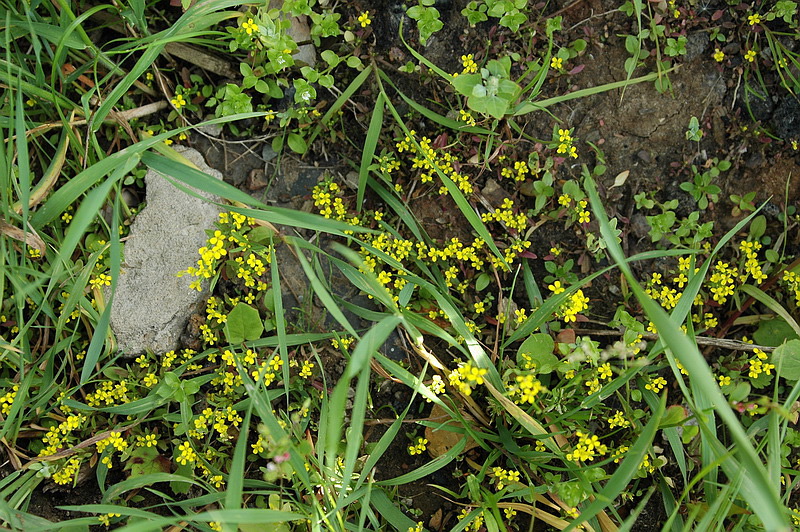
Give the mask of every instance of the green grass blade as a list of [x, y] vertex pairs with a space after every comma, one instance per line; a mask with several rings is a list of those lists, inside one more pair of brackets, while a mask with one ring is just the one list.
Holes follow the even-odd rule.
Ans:
[[746, 471], [743, 487], [743, 493], [766, 528], [770, 530], [789, 530], [784, 507], [778, 495], [777, 486], [772, 485], [765, 469], [743, 428], [720, 390], [708, 365], [694, 343], [686, 336], [663, 309], [646, 294], [636, 280], [624, 259], [624, 255], [611, 230], [605, 210], [591, 178], [586, 178], [584, 185], [610, 254], [625, 275], [631, 288], [650, 319], [655, 325], [665, 343], [678, 358], [690, 374], [690, 381], [694, 392], [699, 395], [705, 395], [728, 428], [736, 445], [736, 454]]
[[380, 136], [383, 123], [385, 96], [383, 93], [379, 93], [371, 117], [362, 154], [359, 172], [359, 179], [357, 192], [356, 207], [357, 212], [361, 212], [363, 204], [365, 192], [369, 175], [369, 168], [373, 160]]
[[790, 325], [796, 334], [800, 337], [800, 326], [794, 318], [776, 300], [764, 292], [760, 288], [747, 284], [743, 284], [740, 289], [773, 311]]
[[274, 311], [279, 354], [283, 362], [282, 369], [284, 388], [287, 403], [290, 399], [289, 394], [289, 365], [289, 359], [286, 332], [285, 316], [283, 304], [283, 291], [282, 291], [278, 264], [274, 246], [270, 246], [271, 279], [273, 300], [273, 313]]
[[[251, 406], [247, 408], [238, 437], [229, 472], [224, 506], [226, 510], [233, 510], [242, 508], [243, 486], [245, 475], [245, 463], [248, 452], [248, 438], [252, 408], [252, 402]], [[229, 521], [228, 524], [237, 524], [239, 523]]]
[[[534, 102], [524, 102], [517, 107], [513, 112], [513, 116], [518, 116], [531, 113], [570, 100], [584, 98], [597, 94], [625, 87], [631, 85], [654, 80], [660, 77], [658, 73], [654, 72], [649, 74], [635, 78], [614, 82], [607, 83], [599, 86], [582, 89], [559, 96], [541, 100]], [[673, 71], [674, 67], [664, 72], [667, 73]]]
[[334, 102], [318, 123], [306, 144], [311, 145], [316, 138], [320, 133], [324, 124], [328, 124], [344, 105], [356, 92], [363, 84], [372, 72], [372, 65], [368, 65], [348, 86]]
[[466, 447], [467, 439], [465, 436], [455, 445], [445, 453], [435, 458], [426, 464], [414, 470], [394, 478], [376, 482], [375, 484], [379, 486], [394, 486], [401, 485], [416, 481], [430, 475], [446, 466], [460, 455]]

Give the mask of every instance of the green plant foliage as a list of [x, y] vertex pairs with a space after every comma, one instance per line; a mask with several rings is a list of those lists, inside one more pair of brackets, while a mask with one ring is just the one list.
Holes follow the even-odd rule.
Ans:
[[487, 114], [497, 119], [502, 119], [520, 96], [521, 89], [519, 85], [510, 79], [511, 57], [504, 57], [499, 60], [490, 60], [485, 68], [482, 68], [480, 74], [462, 74], [453, 80], [453, 85], [459, 92], [467, 97], [467, 104], [469, 108], [477, 112]]

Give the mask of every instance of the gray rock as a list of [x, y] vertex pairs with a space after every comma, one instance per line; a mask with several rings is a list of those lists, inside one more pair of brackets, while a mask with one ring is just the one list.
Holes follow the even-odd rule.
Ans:
[[[178, 190], [161, 175], [151, 170], [145, 177], [147, 206], [137, 217], [131, 228], [131, 233], [125, 245], [123, 264], [111, 310], [111, 326], [124, 356], [135, 356], [147, 350], [162, 353], [177, 348], [179, 339], [190, 315], [198, 309], [207, 294], [189, 288], [193, 278], [189, 276], [177, 277], [178, 272], [196, 264], [199, 248], [203, 246], [207, 238], [205, 230], [212, 229], [220, 211], [218, 207]], [[207, 166], [201, 154], [194, 149], [177, 147], [178, 151], [202, 171], [221, 179], [221, 174]], [[220, 199], [201, 192], [202, 196], [215, 201]]]

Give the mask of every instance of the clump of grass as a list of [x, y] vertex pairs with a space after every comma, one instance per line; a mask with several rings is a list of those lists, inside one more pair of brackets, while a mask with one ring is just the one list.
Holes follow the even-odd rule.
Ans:
[[[33, 55], [9, 41], [8, 66], [0, 74], [7, 89], [0, 154], [0, 200], [6, 222], [0, 225], [2, 368], [0, 372], [0, 431], [14, 471], [0, 481], [0, 520], [18, 529], [102, 525], [144, 531], [180, 524], [213, 531], [265, 523], [280, 530], [425, 529], [427, 519], [396, 491], [444, 470], [454, 481], [438, 491], [458, 502], [460, 510], [442, 518], [452, 530], [518, 530], [541, 522], [558, 529], [632, 527], [647, 502], [660, 498], [669, 527], [785, 529], [799, 514], [792, 498], [798, 458], [790, 445], [799, 437], [789, 425], [798, 391], [796, 323], [787, 309], [800, 304], [797, 260], [784, 254], [792, 214], [786, 208], [782, 235], [769, 234], [757, 210], [722, 236], [697, 211], [679, 222], [673, 204], [645, 191], [636, 207], [662, 211], [647, 218], [657, 250], [626, 258], [619, 244], [624, 229], [608, 218], [593, 182], [605, 174], [604, 154], [595, 146], [581, 144], [570, 124], [557, 121], [541, 140], [517, 124], [526, 114], [572, 99], [646, 80], [664, 80], [655, 74], [541, 100], [545, 79], [577, 73], [564, 65], [582, 55], [586, 41], [557, 45], [560, 17], [541, 22], [548, 46], [525, 60], [464, 53], [460, 72], [451, 75], [407, 44], [408, 52], [432, 72], [429, 79], [452, 86], [449, 110], [427, 108], [399, 90], [390, 72], [360, 53], [371, 34], [372, 14], [287, 1], [281, 10], [232, 11], [238, 2], [200, 3], [185, 7], [171, 26], [155, 34], [144, 5], [134, 3], [125, 18], [131, 36], [100, 48], [86, 33], [87, 16], [43, 5], [25, 26], [21, 12], [9, 8], [10, 25], [30, 43]], [[230, 202], [192, 266], [174, 274], [194, 276], [193, 289], [209, 291], [195, 348], [120, 359], [108, 327], [109, 301], [122, 268], [123, 242], [136, 209], [123, 202], [123, 187], [139, 186], [146, 167]], [[375, 94], [353, 185], [328, 176], [312, 190], [314, 214], [271, 207], [181, 162], [168, 143], [184, 141], [205, 107], [235, 134], [265, 132], [276, 149], [305, 153], [316, 139], [339, 137], [335, 119], [366, 86]], [[153, 66], [168, 42], [223, 37], [244, 81], [212, 88], [196, 74], [169, 89], [169, 74]], [[97, 503], [66, 508], [92, 515], [54, 524], [29, 513], [32, 492], [54, 484], [66, 489], [100, 488]], [[285, 262], [296, 261], [326, 316], [295, 320], [301, 310], [284, 308]], [[319, 52], [324, 64], [293, 67], [299, 44], [286, 33], [294, 15], [309, 15], [314, 44], [345, 35], [342, 42]], [[765, 25], [778, 19], [796, 25], [789, 3], [780, 3], [757, 21], [750, 15], [754, 45], [763, 36], [777, 61], [792, 57], [781, 33]], [[449, 207], [463, 234], [437, 239], [415, 212], [415, 200], [432, 197]], [[780, 318], [784, 326], [754, 325], [747, 330], [759, 343], [722, 341], [749, 306], [757, 303]], [[536, 17], [524, 1], [499, 22], [518, 38], [536, 35], [522, 23]], [[374, 399], [384, 382], [403, 388], [409, 402], [387, 414]], [[705, 202], [718, 203], [714, 172], [695, 176], [685, 189]], [[592, 283], [621, 273], [619, 301], [595, 301]], [[368, 304], [344, 299], [329, 279], [332, 271], [367, 297]], [[395, 334], [407, 345], [406, 360], [391, 360], [379, 350]], [[464, 17], [496, 16], [498, 2], [471, 2]], [[428, 120], [430, 131], [411, 131], [397, 103]], [[547, 223], [571, 240], [539, 244], [535, 231]], [[576, 180], [567, 163], [592, 153], [597, 163]], [[382, 466], [408, 454], [409, 471], [389, 479]], [[314, 102], [318, 90], [337, 94], [339, 82], [348, 82], [324, 113]], [[423, 1], [415, 17], [433, 35], [434, 9]], [[699, 351], [700, 344], [735, 348], [711, 362]], [[663, 265], [637, 281], [631, 263]], [[281, 111], [272, 107], [291, 84], [294, 103]], [[488, 174], [502, 192], [491, 200], [482, 196]], [[594, 315], [610, 317], [612, 329], [590, 329]], [[792, 91], [789, 62], [777, 72]], [[532, 143], [532, 150], [509, 137], [511, 130]], [[664, 53], [682, 55], [675, 37]], [[386, 428], [379, 437], [364, 429], [377, 423]], [[139, 109], [130, 120], [114, 106]], [[156, 95], [164, 101], [153, 108], [143, 102]], [[633, 2], [641, 26], [643, 6]]]

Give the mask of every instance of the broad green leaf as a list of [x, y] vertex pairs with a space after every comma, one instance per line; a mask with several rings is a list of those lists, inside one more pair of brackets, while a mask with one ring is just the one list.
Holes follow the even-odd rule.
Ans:
[[517, 356], [517, 363], [520, 368], [528, 367], [532, 364], [534, 365], [537, 373], [549, 373], [553, 371], [559, 362], [557, 357], [553, 353], [555, 344], [551, 336], [545, 333], [537, 333], [532, 335], [523, 342], [518, 351]]
[[776, 366], [778, 375], [790, 381], [795, 381], [800, 379], [800, 340], [795, 339], [787, 342], [774, 350], [771, 357], [771, 363]]
[[238, 303], [231, 311], [228, 316], [224, 330], [227, 341], [231, 344], [240, 344], [246, 340], [254, 340], [259, 339], [264, 329], [264, 326], [259, 314], [258, 310], [244, 303]]

